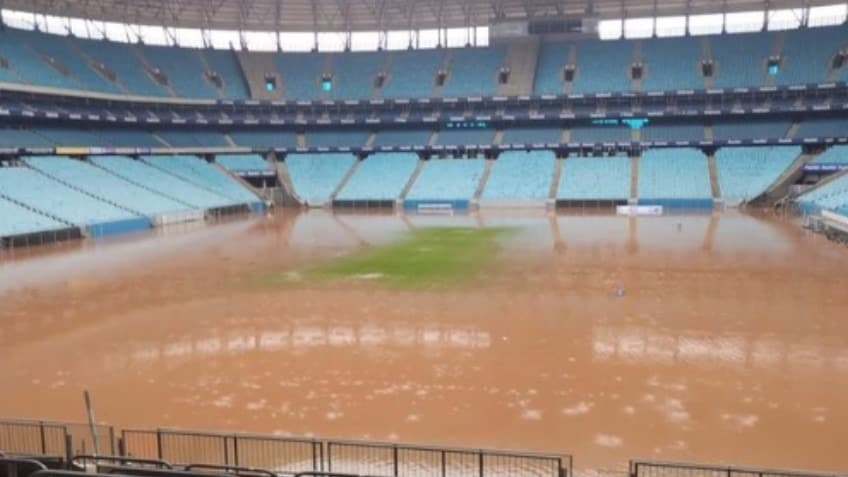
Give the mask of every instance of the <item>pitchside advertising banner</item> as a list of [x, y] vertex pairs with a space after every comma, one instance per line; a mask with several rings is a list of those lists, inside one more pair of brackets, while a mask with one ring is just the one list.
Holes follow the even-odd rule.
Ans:
[[812, 163], [804, 165], [804, 171], [819, 172], [829, 172], [842, 170], [848, 168], [848, 163]]

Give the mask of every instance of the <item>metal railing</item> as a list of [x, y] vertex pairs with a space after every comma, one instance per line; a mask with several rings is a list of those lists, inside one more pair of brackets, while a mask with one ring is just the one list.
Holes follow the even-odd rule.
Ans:
[[640, 460], [630, 461], [630, 477], [842, 477], [846, 475], [836, 473], [790, 470], [782, 470], [748, 467], [701, 464]]
[[0, 421], [0, 449], [8, 453], [49, 455], [66, 456], [68, 443], [70, 438], [68, 431], [63, 425], [41, 421], [10, 420], [8, 421]]

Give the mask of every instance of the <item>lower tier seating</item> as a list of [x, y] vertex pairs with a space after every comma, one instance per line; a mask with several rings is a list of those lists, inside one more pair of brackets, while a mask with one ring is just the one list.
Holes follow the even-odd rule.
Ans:
[[69, 226], [52, 218], [34, 211], [23, 206], [9, 201], [0, 197], [0, 228], [0, 237], [21, 235], [60, 229], [66, 228]]
[[584, 201], [589, 200], [626, 200], [630, 197], [631, 169], [631, 159], [625, 156], [618, 156], [614, 157], [570, 157], [564, 161], [557, 193], [557, 199]]
[[398, 198], [415, 169], [418, 162], [418, 156], [414, 153], [376, 153], [369, 156], [361, 162], [357, 170], [345, 185], [336, 198], [338, 200], [394, 200]]
[[556, 160], [553, 151], [508, 151], [502, 153], [493, 164], [486, 186], [480, 199], [546, 199], [549, 193]]
[[233, 205], [258, 202], [257, 196], [238, 183], [223, 171], [201, 159], [193, 156], [146, 156], [143, 160], [188, 182], [213, 193], [227, 200], [227, 205]]
[[358, 158], [350, 154], [290, 154], [285, 160], [295, 191], [300, 198], [308, 204], [313, 205], [325, 204]]
[[670, 205], [697, 206], [711, 201], [712, 195], [707, 161], [704, 155], [696, 149], [682, 148], [672, 148], [668, 149], [654, 149], [646, 151], [640, 160], [639, 169], [638, 196], [639, 202], [666, 202]]
[[726, 201], [734, 202], [751, 200], [764, 193], [798, 156], [801, 152], [800, 147], [743, 147], [739, 148], [722, 148], [715, 155], [717, 174], [721, 196]]
[[407, 196], [408, 200], [470, 200], [479, 184], [485, 165], [485, 159], [432, 159], [427, 162]]

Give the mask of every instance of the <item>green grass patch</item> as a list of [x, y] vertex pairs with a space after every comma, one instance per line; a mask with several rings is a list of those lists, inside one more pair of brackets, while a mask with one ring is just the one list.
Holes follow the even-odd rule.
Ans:
[[320, 282], [341, 280], [363, 282], [374, 281], [393, 286], [412, 288], [439, 286], [452, 286], [475, 278], [485, 268], [494, 262], [498, 247], [497, 238], [507, 231], [501, 228], [437, 227], [418, 229], [410, 232], [397, 242], [382, 246], [369, 246], [354, 254], [324, 263], [300, 273], [286, 272], [267, 275], [262, 281], [267, 284], [280, 284], [301, 281]]

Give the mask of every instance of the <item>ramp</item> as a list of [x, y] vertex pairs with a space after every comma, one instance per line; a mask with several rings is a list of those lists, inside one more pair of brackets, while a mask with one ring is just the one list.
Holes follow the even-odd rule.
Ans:
[[507, 96], [527, 95], [532, 93], [534, 84], [541, 38], [537, 37], [527, 39], [523, 39], [510, 42], [506, 47], [505, 63], [503, 64], [510, 70], [509, 81], [505, 84], [499, 84], [497, 94]]
[[787, 196], [790, 186], [798, 180], [803, 174], [804, 166], [815, 158], [816, 154], [806, 154], [802, 152], [796, 159], [776, 180], [766, 191], [763, 195], [750, 202], [775, 202]]

